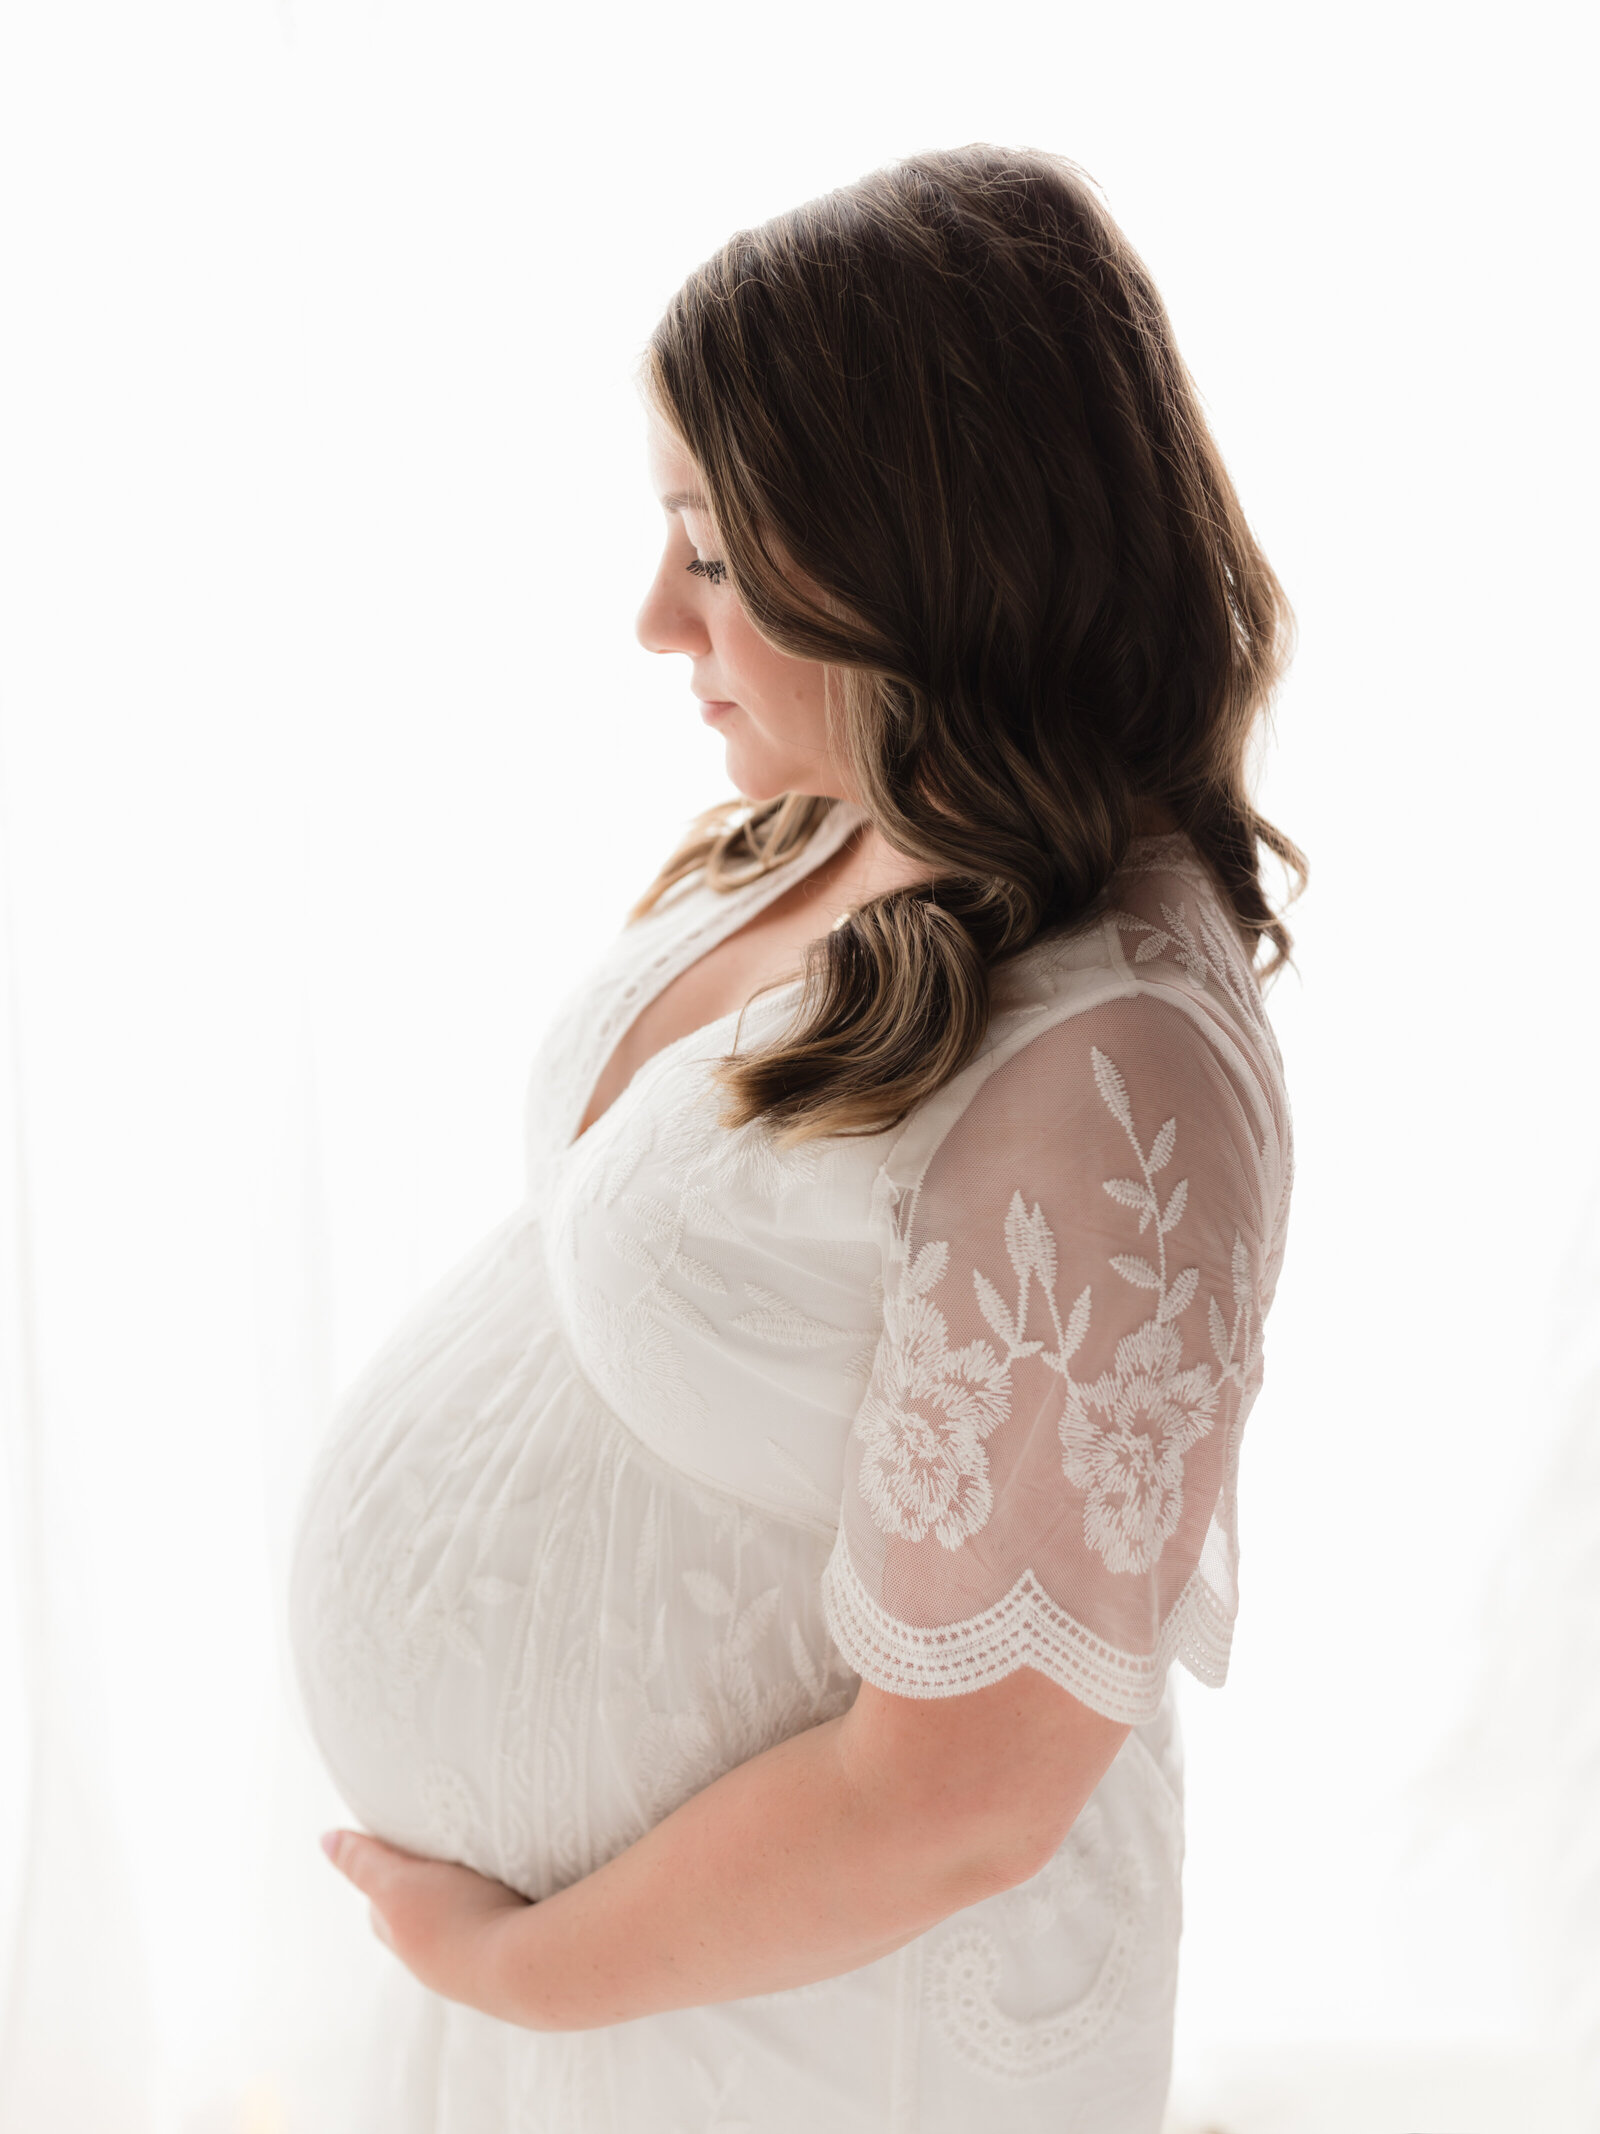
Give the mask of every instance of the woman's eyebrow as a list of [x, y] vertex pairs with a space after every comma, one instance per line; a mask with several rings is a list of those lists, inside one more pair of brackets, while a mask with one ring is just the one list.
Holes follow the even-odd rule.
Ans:
[[664, 511], [673, 512], [692, 510], [708, 514], [708, 506], [705, 498], [696, 492], [680, 491], [662, 497], [661, 502]]

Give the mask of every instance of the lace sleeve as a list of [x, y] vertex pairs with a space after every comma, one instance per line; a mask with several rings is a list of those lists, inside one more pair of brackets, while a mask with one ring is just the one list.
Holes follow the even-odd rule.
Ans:
[[1048, 1027], [987, 1075], [903, 1199], [874, 1374], [847, 1447], [842, 1524], [823, 1584], [830, 1627], [849, 1664], [880, 1687], [910, 1696], [957, 1695], [1031, 1664], [1110, 1718], [1135, 1724], [1154, 1713], [1174, 1655], [1205, 1681], [1223, 1680], [1236, 1597], [1233, 1484], [1239, 1432], [1259, 1382], [1261, 1323], [1275, 1259], [1270, 1227], [1282, 1200], [1249, 1071], [1169, 1000], [1143, 994], [1098, 1005]]

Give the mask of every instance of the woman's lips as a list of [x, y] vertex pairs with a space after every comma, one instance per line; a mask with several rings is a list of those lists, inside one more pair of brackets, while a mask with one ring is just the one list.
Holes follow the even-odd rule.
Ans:
[[701, 714], [703, 720], [709, 724], [714, 724], [729, 712], [739, 707], [734, 702], [723, 700], [700, 700]]

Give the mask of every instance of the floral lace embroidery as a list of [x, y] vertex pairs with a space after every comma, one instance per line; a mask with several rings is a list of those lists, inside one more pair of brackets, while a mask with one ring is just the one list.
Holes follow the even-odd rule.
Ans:
[[[1219, 1390], [1206, 1364], [1182, 1371], [1182, 1340], [1171, 1322], [1187, 1309], [1198, 1287], [1199, 1269], [1191, 1265], [1169, 1280], [1166, 1240], [1187, 1206], [1187, 1179], [1178, 1181], [1163, 1207], [1154, 1180], [1170, 1161], [1176, 1144], [1176, 1119], [1164, 1122], [1147, 1153], [1141, 1148], [1121, 1073], [1102, 1052], [1091, 1048], [1097, 1090], [1128, 1137], [1140, 1167], [1141, 1178], [1103, 1180], [1103, 1191], [1138, 1215], [1140, 1236], [1153, 1223], [1156, 1262], [1134, 1254], [1115, 1255], [1110, 1264], [1125, 1280], [1156, 1295], [1153, 1317], [1118, 1342], [1112, 1370], [1081, 1386], [1064, 1370], [1068, 1400], [1060, 1423], [1064, 1472], [1085, 1494], [1085, 1538], [1112, 1571], [1138, 1572], [1149, 1569], [1176, 1528], [1181, 1511], [1184, 1456], [1213, 1427]], [[1086, 1325], [1088, 1290], [1081, 1300]]]
[[[1087, 2053], [1111, 2028], [1125, 1994], [1138, 1945], [1144, 1885], [1137, 1855], [1130, 1850], [1118, 1859], [1109, 1887], [1113, 1923], [1109, 1945], [1089, 1992], [1066, 2007], [1032, 2019], [1008, 2015], [998, 1998], [1003, 1969], [1003, 1949], [996, 1937], [975, 1923], [947, 1933], [932, 1945], [925, 1960], [925, 1996], [929, 2007], [961, 2055], [986, 2074], [1020, 2082], [1052, 2072]], [[1040, 1894], [1040, 1906], [1050, 1909], [1048, 1898]]]
[[1203, 899], [1197, 899], [1194, 920], [1189, 921], [1187, 903], [1168, 904], [1164, 899], [1160, 903], [1163, 925], [1122, 909], [1111, 914], [1118, 931], [1143, 934], [1132, 960], [1138, 966], [1168, 953], [1198, 988], [1210, 981], [1219, 984], [1251, 1028], [1261, 1032], [1267, 1025], [1261, 996], [1238, 947], [1219, 914]]
[[857, 1419], [861, 1455], [860, 1486], [874, 1520], [884, 1532], [919, 1541], [931, 1531], [946, 1548], [954, 1549], [986, 1523], [993, 1505], [984, 1441], [1009, 1412], [1009, 1371], [986, 1342], [977, 1339], [958, 1350], [950, 1349], [948, 1323], [927, 1294], [946, 1273], [949, 1245], [939, 1241], [925, 1246], [905, 1273], [897, 1304], [895, 1334]]
[[[1231, 1327], [1214, 1297], [1208, 1299], [1208, 1322], [1218, 1366], [1182, 1367], [1183, 1342], [1174, 1324], [1197, 1295], [1199, 1268], [1170, 1269], [1167, 1243], [1187, 1205], [1188, 1181], [1179, 1180], [1163, 1204], [1155, 1182], [1176, 1151], [1177, 1119], [1166, 1120], [1146, 1151], [1138, 1138], [1122, 1073], [1096, 1046], [1090, 1049], [1097, 1090], [1132, 1145], [1141, 1176], [1103, 1180], [1103, 1191], [1137, 1216], [1140, 1236], [1154, 1224], [1154, 1260], [1134, 1253], [1115, 1254], [1109, 1264], [1124, 1281], [1153, 1294], [1154, 1312], [1118, 1343], [1112, 1368], [1089, 1383], [1076, 1381], [1069, 1366], [1089, 1330], [1093, 1285], [1085, 1285], [1064, 1320], [1056, 1297], [1057, 1241], [1041, 1210], [1014, 1193], [1004, 1222], [1005, 1245], [1018, 1284], [1014, 1309], [980, 1272], [972, 1270], [977, 1303], [1004, 1352], [981, 1338], [952, 1349], [947, 1321], [929, 1295], [949, 1267], [948, 1243], [928, 1242], [903, 1272], [884, 1361], [858, 1417], [861, 1494], [879, 1531], [913, 1541], [932, 1536], [953, 1551], [984, 1527], [994, 1506], [985, 1442], [1010, 1412], [1012, 1367], [1032, 1357], [1062, 1379], [1067, 1397], [1060, 1423], [1064, 1474], [1085, 1496], [1084, 1539], [1113, 1572], [1145, 1572], [1156, 1562], [1182, 1514], [1184, 1455], [1212, 1428], [1223, 1383], [1248, 1388], [1259, 1367], [1259, 1309], [1243, 1238], [1236, 1234], [1232, 1262], [1233, 1312]], [[1048, 1315], [1054, 1345], [1027, 1336], [1035, 1283]]]

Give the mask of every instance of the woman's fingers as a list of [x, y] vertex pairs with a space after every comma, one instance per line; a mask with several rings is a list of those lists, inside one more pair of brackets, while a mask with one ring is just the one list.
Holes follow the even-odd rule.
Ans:
[[326, 1834], [322, 1845], [335, 1865], [369, 1901], [369, 1922], [376, 1937], [415, 1969], [435, 1955], [453, 1921], [445, 1893], [457, 1870], [394, 1846], [364, 1833], [340, 1831]]
[[369, 1900], [369, 1920], [376, 1937], [391, 1949], [396, 1945], [384, 1909], [386, 1899], [392, 1894], [396, 1864], [414, 1858], [383, 1842], [360, 1833], [343, 1830], [324, 1833], [320, 1843], [331, 1861]]
[[365, 1894], [375, 1895], [377, 1886], [392, 1876], [394, 1864], [413, 1860], [417, 1857], [363, 1833], [346, 1830], [325, 1832], [321, 1840], [322, 1847], [334, 1865]]
[[525, 1912], [529, 1902], [510, 1888], [461, 1865], [427, 1859], [363, 1833], [341, 1829], [325, 1834], [321, 1843], [331, 1862], [368, 1900], [373, 1932], [426, 1984], [451, 1997], [471, 2000], [498, 1922], [508, 1913]]

